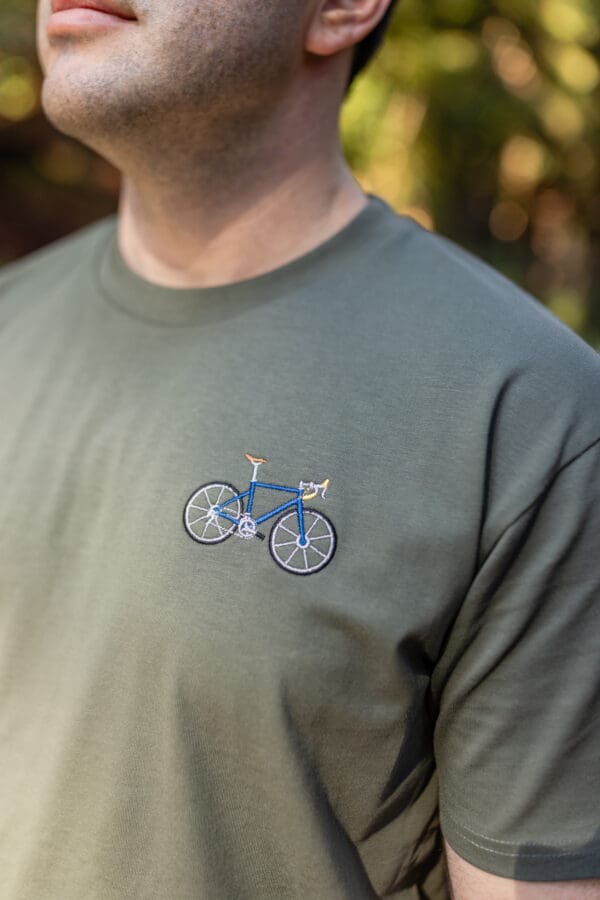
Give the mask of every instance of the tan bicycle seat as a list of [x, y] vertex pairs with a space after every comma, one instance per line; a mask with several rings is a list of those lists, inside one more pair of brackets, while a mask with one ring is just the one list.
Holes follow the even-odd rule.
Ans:
[[250, 463], [255, 464], [264, 464], [269, 462], [266, 458], [255, 457], [246, 452], [245, 457]]

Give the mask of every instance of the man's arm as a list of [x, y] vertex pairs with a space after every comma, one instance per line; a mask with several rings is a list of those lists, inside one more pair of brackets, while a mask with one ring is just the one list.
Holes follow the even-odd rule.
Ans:
[[500, 877], [486, 872], [474, 866], [463, 859], [445, 841], [445, 848], [448, 873], [453, 900], [518, 900], [600, 900], [600, 879], [588, 879], [573, 881], [547, 882], [528, 882]]
[[[488, 549], [465, 598], [432, 678], [433, 697], [440, 696], [433, 740], [439, 780], [440, 829], [446, 840], [469, 865], [450, 867], [457, 900], [580, 898], [600, 899], [600, 833], [598, 826], [600, 711], [600, 670], [597, 639], [600, 627], [600, 443], [598, 439], [562, 465], [540, 496], [502, 532]], [[475, 877], [485, 878], [485, 890], [468, 887]]]

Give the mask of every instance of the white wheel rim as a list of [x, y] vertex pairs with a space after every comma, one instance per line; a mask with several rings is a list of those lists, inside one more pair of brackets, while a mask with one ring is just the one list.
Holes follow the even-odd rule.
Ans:
[[296, 512], [289, 513], [272, 529], [270, 541], [271, 552], [280, 566], [289, 572], [308, 575], [320, 570], [329, 562], [334, 553], [336, 540], [332, 526], [326, 518], [316, 511], [304, 510], [305, 535], [307, 542], [304, 548], [300, 543]]
[[[186, 505], [185, 514], [185, 527], [193, 538], [202, 543], [217, 543], [223, 540], [231, 534], [237, 526], [221, 515], [215, 514], [214, 510], [217, 505], [235, 496], [236, 492], [226, 484], [216, 483], [201, 487], [191, 498]], [[239, 500], [226, 506], [226, 511], [235, 518], [239, 518], [241, 511], [241, 504]]]

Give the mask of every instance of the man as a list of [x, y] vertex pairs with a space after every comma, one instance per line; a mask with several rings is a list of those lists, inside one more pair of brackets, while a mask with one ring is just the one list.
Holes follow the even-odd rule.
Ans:
[[390, 8], [389, 0], [99, 0], [92, 3], [40, 0], [38, 30], [45, 112], [57, 127], [93, 147], [124, 172], [119, 214], [8, 267], [0, 280], [2, 528], [0, 532], [1, 659], [0, 894], [4, 900], [112, 900], [428, 898], [600, 898], [599, 799], [600, 682], [597, 650], [600, 429], [600, 369], [596, 355], [526, 294], [476, 259], [360, 190], [341, 155], [336, 120], [357, 52], [365, 62]]

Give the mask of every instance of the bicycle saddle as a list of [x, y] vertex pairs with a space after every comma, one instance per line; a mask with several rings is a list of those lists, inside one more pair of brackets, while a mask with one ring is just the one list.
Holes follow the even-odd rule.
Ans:
[[255, 464], [263, 464], [268, 463], [268, 459], [264, 458], [255, 457], [246, 452], [245, 457], [250, 463]]

